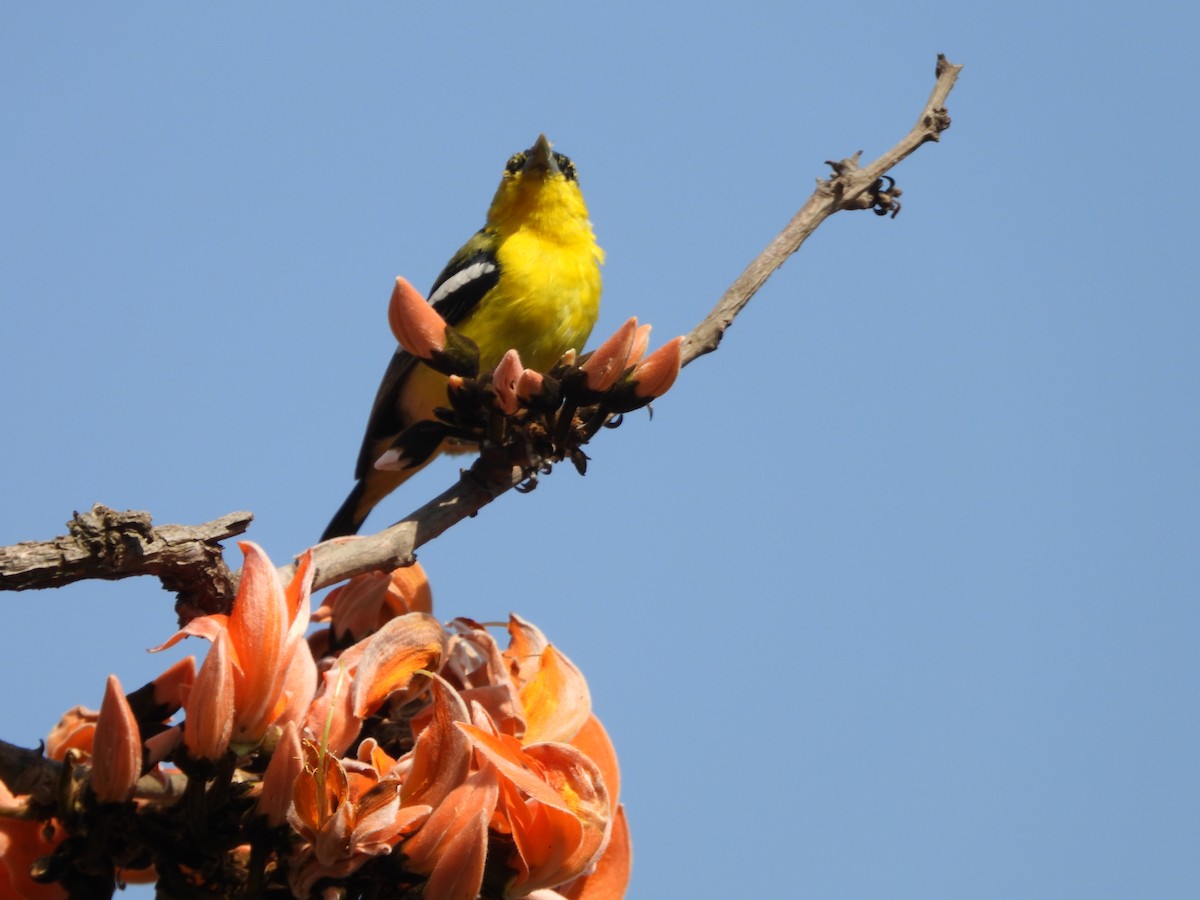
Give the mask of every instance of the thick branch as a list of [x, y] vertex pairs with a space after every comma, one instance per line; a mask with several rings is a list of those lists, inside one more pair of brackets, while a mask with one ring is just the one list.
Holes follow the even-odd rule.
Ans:
[[139, 575], [155, 575], [166, 589], [178, 593], [176, 608], [182, 622], [208, 612], [228, 611], [236, 590], [236, 578], [222, 559], [220, 541], [244, 532], [252, 519], [251, 513], [236, 512], [197, 526], [164, 525], [153, 526], [148, 513], [137, 511], [120, 512], [98, 504], [85, 514], [76, 513], [68, 524], [69, 534], [44, 542], [25, 542], [0, 549], [0, 590], [21, 590], [55, 587], [90, 578], [113, 580]]

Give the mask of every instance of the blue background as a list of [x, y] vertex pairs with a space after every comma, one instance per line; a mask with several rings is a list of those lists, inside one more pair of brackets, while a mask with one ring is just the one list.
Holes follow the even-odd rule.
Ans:
[[[576, 161], [607, 261], [600, 338], [631, 314], [655, 325], [654, 344], [690, 330], [809, 194], [827, 159], [882, 152], [909, 129], [932, 87], [936, 52], [966, 66], [948, 105], [954, 126], [895, 170], [905, 205], [897, 220], [838, 214], [765, 286], [714, 354], [688, 368], [667, 398], [594, 442], [585, 479], [560, 466], [531, 496], [508, 495], [422, 552], [440, 616], [530, 617], [582, 668], [621, 756], [636, 855], [630, 897], [1177, 898], [1200, 896], [1198, 347], [1200, 326], [1195, 260], [1198, 12], [1176, 3], [918, 3], [835, 7], [793, 3], [395, 6], [5, 4], [0, 10], [0, 299], [0, 380], [4, 395], [0, 544], [60, 535], [71, 512], [99, 503], [150, 510], [157, 522], [197, 523], [240, 508], [256, 513], [250, 533], [280, 564], [313, 542], [347, 490], [369, 404], [393, 346], [384, 311], [395, 274], [426, 288], [454, 249], [479, 225], [506, 158], [544, 131]], [[153, 658], [143, 651], [173, 632], [172, 597], [147, 580], [0, 596], [0, 737], [32, 746], [71, 704], [98, 705], [109, 671], [132, 690], [198, 643]], [[459, 461], [431, 466], [369, 520], [381, 528], [453, 482]]]

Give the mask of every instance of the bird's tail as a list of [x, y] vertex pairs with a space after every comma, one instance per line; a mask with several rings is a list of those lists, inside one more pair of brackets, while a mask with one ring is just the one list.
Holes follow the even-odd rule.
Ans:
[[332, 519], [323, 534], [321, 540], [357, 534], [369, 514], [380, 501], [428, 464], [428, 459], [420, 464], [398, 470], [371, 469], [358, 481]]
[[352, 535], [356, 534], [363, 523], [370, 510], [369, 506], [365, 509], [360, 509], [366, 490], [367, 481], [364, 479], [357, 482], [322, 534], [321, 541], [325, 541], [337, 537]]

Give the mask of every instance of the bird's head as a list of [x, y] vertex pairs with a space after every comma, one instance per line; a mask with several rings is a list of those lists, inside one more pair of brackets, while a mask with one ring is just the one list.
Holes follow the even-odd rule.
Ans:
[[531, 148], [514, 154], [508, 161], [488, 214], [488, 227], [510, 229], [525, 227], [565, 234], [573, 229], [584, 227], [590, 232], [587, 208], [580, 190], [574, 163], [565, 155], [553, 151], [547, 137], [542, 133]]

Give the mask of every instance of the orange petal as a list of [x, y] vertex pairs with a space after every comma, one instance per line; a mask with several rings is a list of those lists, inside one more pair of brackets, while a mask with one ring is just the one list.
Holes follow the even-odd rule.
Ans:
[[273, 753], [262, 778], [262, 791], [257, 802], [258, 811], [265, 816], [272, 828], [286, 821], [287, 813], [292, 801], [293, 786], [302, 773], [304, 757], [296, 724], [290, 721], [283, 728], [282, 735]]
[[263, 550], [251, 541], [238, 543], [245, 556], [238, 589], [229, 620], [228, 634], [234, 651], [236, 714], [234, 737], [239, 744], [253, 744], [260, 740], [270, 724], [282, 693], [286, 662], [285, 654], [290, 623], [288, 600], [275, 568]]
[[509, 665], [499, 648], [494, 637], [478, 624], [464, 619], [458, 619], [450, 624], [454, 631], [449, 642], [449, 657], [443, 669], [444, 674], [454, 682], [462, 686], [460, 694], [464, 701], [481, 703], [502, 732], [510, 734], [523, 734], [525, 729], [523, 715], [517, 689], [508, 673]]
[[569, 884], [559, 888], [560, 893], [569, 900], [621, 900], [625, 897], [631, 871], [632, 853], [628, 824], [623, 806], [618, 805], [608, 845], [601, 856], [594, 871], [578, 878]]
[[[30, 900], [60, 900], [69, 896], [60, 884], [41, 884], [34, 882], [30, 876], [31, 867], [40, 858], [49, 856], [67, 835], [66, 831], [53, 820], [42, 822], [30, 819], [20, 820], [0, 817], [0, 898], [26, 898]], [[8, 793], [0, 784], [0, 797]]]
[[76, 706], [63, 715], [48, 735], [46, 743], [46, 754], [49, 758], [62, 761], [69, 750], [75, 749], [90, 753], [92, 748], [97, 712], [82, 706]]
[[372, 737], [368, 737], [359, 744], [355, 754], [357, 760], [370, 766], [378, 776], [382, 777], [388, 775], [398, 761], [393, 758], [380, 747], [376, 739]]
[[356, 576], [329, 593], [314, 618], [320, 621], [331, 620], [335, 634], [339, 637], [349, 634], [358, 640], [374, 632], [390, 618], [412, 612], [432, 612], [432, 596], [427, 576], [419, 563], [413, 565], [398, 568], [389, 573], [371, 572]]
[[328, 820], [332, 817], [347, 798], [349, 791], [348, 776], [338, 757], [323, 751], [315, 742], [303, 738], [301, 745], [304, 757], [303, 770], [292, 786], [293, 802], [288, 814], [289, 820], [299, 833], [312, 843]]
[[229, 652], [228, 632], [221, 632], [207, 654], [185, 703], [185, 744], [190, 755], [196, 759], [218, 760], [227, 750], [232, 732], [234, 713], [234, 677]]
[[289, 644], [293, 644], [303, 637], [309, 626], [311, 615], [311, 587], [315, 571], [311, 548], [303, 554], [298, 564], [296, 571], [288, 585], [284, 589], [287, 619], [289, 626], [287, 639]]
[[433, 604], [431, 590], [428, 578], [422, 566], [414, 561], [413, 565], [397, 568], [391, 573], [386, 600], [391, 616], [397, 616], [412, 612], [431, 613]]
[[629, 366], [638, 363], [644, 356], [648, 347], [649, 339], [651, 328], [651, 324], [643, 324], [638, 327], [633, 339], [626, 365]]
[[143, 753], [139, 729], [131, 708], [115, 675], [109, 675], [105, 692], [97, 720], [93, 743], [92, 786], [99, 801], [116, 803], [128, 800], [141, 773]]
[[344, 753], [358, 735], [362, 725], [362, 718], [355, 715], [353, 709], [353, 695], [348, 666], [342, 662], [346, 657], [348, 651], [321, 674], [322, 686], [309, 709], [306, 726], [309, 733], [320, 736], [328, 751], [337, 754]]
[[391, 577], [385, 572], [370, 572], [356, 576], [327, 594], [318, 615], [322, 620], [327, 617], [331, 623], [335, 635], [340, 638], [348, 634], [359, 640], [370, 634], [378, 627], [381, 610]]
[[473, 724], [458, 723], [457, 727], [465, 733], [477, 751], [496, 767], [499, 774], [538, 802], [569, 812], [568, 804], [543, 778], [529, 756], [516, 740], [505, 735], [491, 733]]
[[549, 643], [545, 636], [536, 626], [514, 613], [510, 615], [507, 627], [510, 637], [509, 647], [504, 651], [503, 656], [508, 662], [514, 682], [520, 687], [536, 674], [540, 665], [540, 656]]
[[552, 887], [579, 876], [595, 862], [603, 851], [610, 832], [611, 809], [608, 792], [598, 768], [575, 748], [565, 744], [543, 743], [526, 747], [527, 755], [540, 765], [549, 786], [565, 801], [568, 812], [562, 812], [558, 807], [543, 805], [544, 816], [527, 833], [513, 833], [514, 840], [529, 873], [518, 882], [524, 890], [540, 887]]
[[143, 743], [145, 754], [143, 765], [152, 767], [156, 766], [173, 754], [183, 741], [183, 728], [179, 725], [175, 725], [153, 736], [146, 739]]
[[172, 665], [153, 681], [155, 703], [162, 707], [173, 711], [182, 707], [184, 697], [195, 681], [196, 670], [194, 657], [188, 656]]
[[495, 770], [489, 766], [484, 766], [446, 796], [419, 831], [403, 845], [402, 850], [407, 858], [407, 867], [419, 874], [430, 874], [430, 881], [423, 896], [440, 900], [473, 900], [479, 893], [487, 847], [487, 830], [498, 798], [498, 786]]
[[446, 652], [447, 636], [439, 623], [432, 616], [421, 613], [410, 613], [391, 620], [369, 638], [359, 663], [353, 686], [354, 697], [353, 708], [356, 715], [364, 718], [377, 710], [392, 692], [406, 688], [417, 670], [438, 670]]
[[432, 675], [433, 718], [420, 733], [411, 752], [411, 766], [403, 784], [401, 795], [404, 804], [427, 804], [436, 808], [453, 789], [461, 784], [467, 775], [471, 758], [470, 744], [466, 737], [453, 723], [469, 721], [469, 712], [463, 700], [450, 684], [438, 675]]
[[492, 378], [492, 383], [498, 408], [507, 415], [511, 415], [516, 412], [518, 405], [516, 386], [524, 367], [516, 350], [511, 348], [505, 354], [495, 369]]
[[185, 638], [190, 636], [201, 637], [210, 641], [215, 640], [217, 634], [227, 629], [228, 625], [228, 615], [216, 613], [194, 618], [162, 644], [149, 649], [149, 652], [156, 653], [169, 648]]
[[620, 778], [619, 767], [615, 749], [605, 729], [597, 717], [593, 714], [569, 742], [579, 749], [595, 763], [602, 773], [613, 805], [617, 805], [619, 800]]
[[591, 714], [590, 694], [585, 680], [578, 668], [552, 646], [548, 644], [541, 654], [538, 672], [520, 688], [520, 696], [526, 720], [525, 744], [540, 741], [566, 741], [571, 739], [585, 723]]
[[271, 717], [271, 724], [282, 727], [290, 721], [301, 725], [305, 722], [316, 692], [318, 681], [317, 665], [306, 640], [298, 640], [294, 649], [284, 677], [282, 694], [277, 705], [277, 713]]

